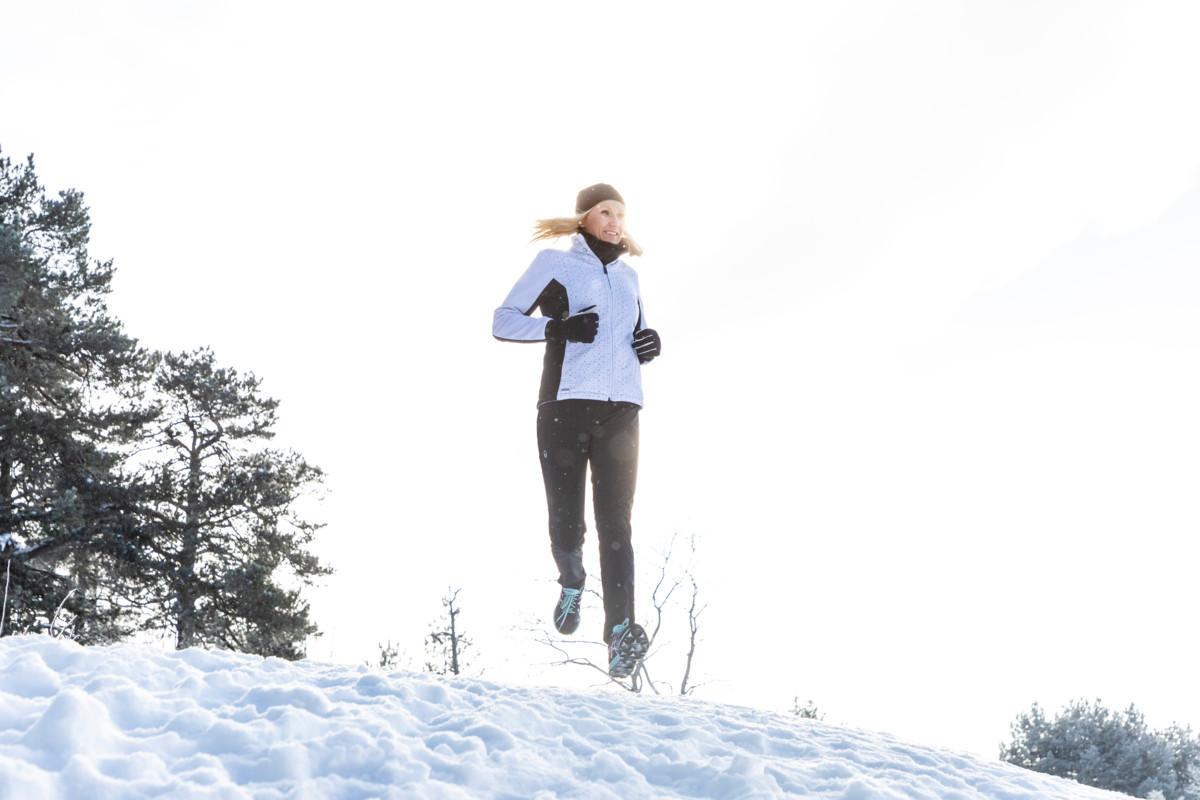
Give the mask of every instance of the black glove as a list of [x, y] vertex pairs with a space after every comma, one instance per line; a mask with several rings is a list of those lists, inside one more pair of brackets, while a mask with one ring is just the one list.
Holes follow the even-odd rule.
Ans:
[[661, 342], [658, 333], [653, 329], [646, 328], [635, 332], [633, 338], [633, 346], [638, 356], [639, 362], [644, 364], [661, 354]]
[[562, 341], [562, 340], [589, 343], [593, 342], [598, 330], [598, 313], [590, 312], [569, 317], [563, 320], [551, 319], [546, 323], [545, 336], [547, 340]]

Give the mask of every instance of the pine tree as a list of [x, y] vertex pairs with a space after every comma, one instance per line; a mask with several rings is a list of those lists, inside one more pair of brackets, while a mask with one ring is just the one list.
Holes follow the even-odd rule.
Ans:
[[472, 649], [473, 643], [464, 633], [458, 619], [463, 609], [456, 605], [460, 589], [448, 590], [441, 602], [446, 613], [445, 621], [436, 621], [432, 624], [426, 640], [427, 659], [425, 665], [426, 671], [444, 675], [449, 674], [458, 675], [467, 667], [466, 654]]
[[273, 437], [278, 401], [261, 396], [259, 378], [218, 366], [211, 351], [203, 349], [190, 353], [161, 355], [153, 385], [162, 413], [156, 423], [142, 475], [145, 561], [158, 576], [145, 587], [138, 604], [150, 611], [149, 626], [173, 630], [178, 648], [204, 645], [287, 658], [303, 658], [305, 638], [317, 632], [299, 588], [328, 571], [307, 548], [318, 525], [303, 519], [295, 508], [300, 497], [320, 484], [323, 473], [294, 453], [269, 449], [263, 444]]
[[808, 700], [804, 706], [800, 706], [798, 697], [794, 697], [791, 713], [801, 718], [820, 721], [824, 719], [824, 713], [816, 706], [812, 700]]
[[88, 255], [90, 219], [81, 194], [71, 189], [49, 198], [37, 177], [32, 157], [20, 164], [0, 156], [0, 560], [12, 571], [4, 633], [44, 629], [61, 603], [69, 632], [84, 642], [110, 642], [128, 631], [113, 591], [129, 573], [133, 527], [126, 512], [130, 502], [128, 483], [120, 473], [121, 446], [134, 437], [152, 413], [138, 402], [137, 387], [149, 368], [149, 357], [109, 314], [105, 304], [113, 273], [112, 262], [93, 262]]
[[1075, 780], [1081, 783], [1144, 798], [1157, 794], [1168, 800], [1197, 800], [1200, 796], [1200, 771], [1200, 743], [1189, 730], [1174, 726], [1163, 733], [1149, 729], [1142, 714], [1133, 705], [1119, 713], [1106, 708], [1099, 702], [1075, 701], [1051, 721], [1036, 703], [1027, 714], [1020, 714], [1012, 726], [1013, 741], [1001, 748], [1001, 759], [1033, 770]]

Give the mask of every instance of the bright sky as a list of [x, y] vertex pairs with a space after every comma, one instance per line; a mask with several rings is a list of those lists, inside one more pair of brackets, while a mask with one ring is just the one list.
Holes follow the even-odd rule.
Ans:
[[[32, 152], [48, 187], [82, 189], [94, 213], [93, 254], [118, 264], [111, 309], [145, 345], [168, 350], [212, 345], [223, 364], [257, 373], [282, 404], [281, 440], [329, 472], [327, 499], [312, 513], [329, 524], [317, 548], [338, 573], [310, 596], [324, 636], [309, 647], [311, 657], [355, 663], [374, 656], [378, 640], [399, 642], [419, 667], [423, 636], [447, 587], [456, 585], [484, 676], [514, 682], [592, 683], [586, 671], [542, 666], [555, 656], [523, 629], [556, 599], [533, 429], [541, 349], [494, 342], [490, 316], [538, 248], [527, 241], [535, 218], [569, 213], [579, 187], [606, 180], [625, 195], [649, 322], [663, 334], [664, 355], [648, 367], [635, 528], [642, 616], [667, 542], [694, 534], [705, 613], [695, 672], [704, 698], [780, 710], [811, 697], [835, 721], [993, 756], [1013, 717], [1035, 700], [1053, 708], [1077, 696], [1139, 706], [1154, 725], [1200, 722], [1194, 679], [1200, 406], [1200, 105], [1194, 102], [1200, 8], [1186, 2], [686, 4], [83, 2], [8, 3], [0, 31], [0, 147], [14, 159]], [[677, 681], [683, 655], [669, 647], [654, 661], [655, 676]], [[680, 611], [666, 623], [674, 645], [684, 644]]]

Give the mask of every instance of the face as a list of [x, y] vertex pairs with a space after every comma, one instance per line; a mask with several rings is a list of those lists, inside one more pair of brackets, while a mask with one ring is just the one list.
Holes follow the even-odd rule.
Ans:
[[606, 200], [591, 209], [582, 220], [583, 229], [600, 240], [616, 244], [621, 243], [625, 230], [625, 207], [621, 202], [614, 200]]

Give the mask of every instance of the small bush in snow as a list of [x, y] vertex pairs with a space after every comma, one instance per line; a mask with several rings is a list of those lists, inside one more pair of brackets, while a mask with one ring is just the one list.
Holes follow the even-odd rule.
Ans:
[[1142, 714], [1133, 705], [1120, 713], [1106, 708], [1099, 703], [1079, 700], [1072, 703], [1051, 721], [1036, 702], [1029, 712], [1020, 714], [1012, 726], [1012, 741], [1001, 748], [1001, 759], [1032, 770], [1075, 780], [1083, 784], [1125, 793], [1142, 798], [1161, 797], [1165, 800], [1200, 800], [1200, 742], [1188, 728], [1172, 727], [1162, 732], [1148, 729]]

